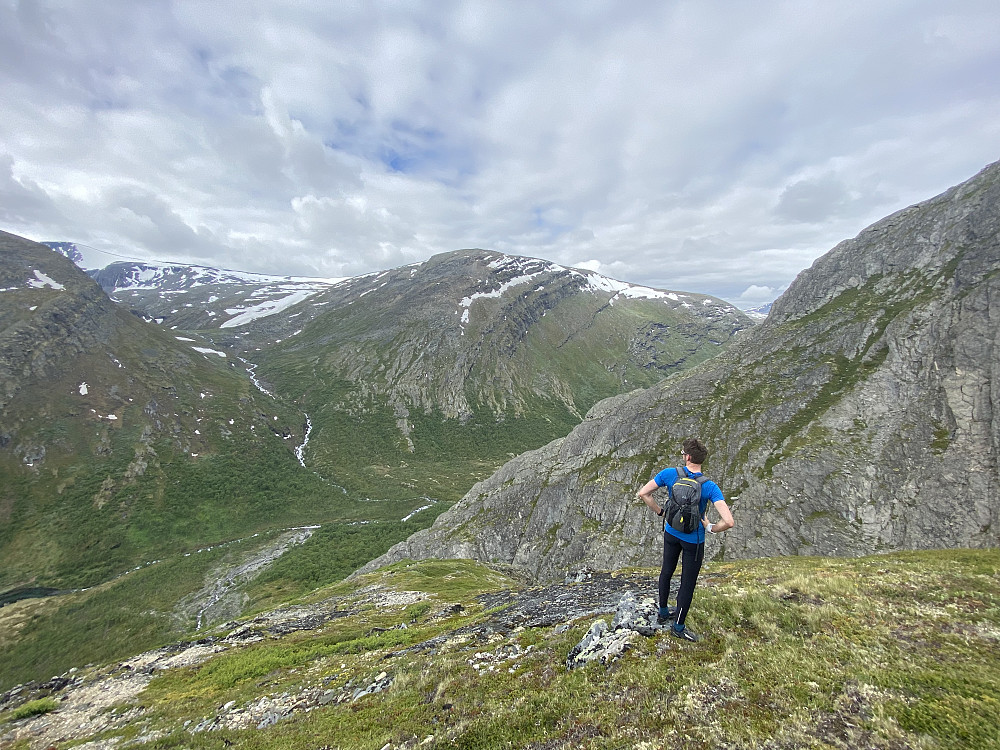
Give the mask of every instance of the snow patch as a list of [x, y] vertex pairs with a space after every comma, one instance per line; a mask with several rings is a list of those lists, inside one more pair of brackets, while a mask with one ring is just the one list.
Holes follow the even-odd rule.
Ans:
[[65, 290], [65, 286], [55, 281], [41, 271], [34, 270], [35, 279], [29, 279], [27, 283], [29, 287], [40, 288], [49, 287], [56, 290]]
[[87, 395], [89, 391], [87, 382], [82, 382], [79, 386], [79, 395]]
[[214, 354], [223, 357], [227, 357], [226, 353], [216, 350], [210, 348], [202, 347], [190, 347], [194, 350], [206, 354]]
[[590, 289], [614, 294], [633, 299], [670, 299], [674, 301], [679, 301], [677, 295], [673, 293], [632, 284], [616, 280], [594, 273], [585, 274], [575, 271], [585, 278]]
[[[511, 289], [529, 282], [549, 269], [543, 269], [543, 270], [518, 276], [502, 284], [498, 289], [487, 292], [478, 292], [462, 299], [459, 305], [464, 309], [461, 320], [462, 333], [464, 336], [464, 326], [468, 324], [470, 319], [470, 309], [472, 304], [477, 300], [487, 298], [499, 298], [506, 292]], [[495, 268], [494, 264], [499, 262], [495, 261], [489, 265]]]
[[236, 316], [220, 324], [220, 329], [245, 325], [257, 319], [276, 314], [312, 296], [316, 292], [312, 290], [301, 290], [277, 300], [263, 302], [252, 307], [227, 309], [226, 313]]

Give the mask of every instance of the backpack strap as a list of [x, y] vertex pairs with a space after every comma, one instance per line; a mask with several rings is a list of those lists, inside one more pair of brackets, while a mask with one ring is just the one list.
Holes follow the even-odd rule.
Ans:
[[[677, 472], [677, 479], [686, 478], [687, 476], [685, 471], [683, 467], [675, 467], [675, 471]], [[673, 492], [672, 487], [668, 487], [668, 493], [671, 498], [673, 497]]]
[[696, 477], [690, 477], [687, 473], [685, 467], [675, 467], [678, 475], [678, 479], [683, 478], [687, 478], [696, 480], [699, 484], [699, 485], [703, 485], [707, 480], [708, 482], [708, 477], [702, 474]]

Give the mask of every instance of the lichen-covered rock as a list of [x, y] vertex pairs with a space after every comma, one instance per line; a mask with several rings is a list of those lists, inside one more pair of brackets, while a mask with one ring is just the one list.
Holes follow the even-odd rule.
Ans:
[[657, 608], [652, 599], [648, 597], [639, 602], [630, 590], [623, 594], [610, 627], [604, 619], [596, 620], [581, 641], [567, 655], [567, 669], [571, 670], [594, 661], [607, 664], [619, 658], [641, 636], [652, 636], [664, 628], [656, 624]]

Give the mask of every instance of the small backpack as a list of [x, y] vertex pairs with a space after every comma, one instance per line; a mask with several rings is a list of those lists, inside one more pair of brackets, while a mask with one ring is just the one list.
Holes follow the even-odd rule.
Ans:
[[669, 497], [664, 514], [664, 530], [668, 526], [681, 533], [691, 533], [695, 531], [700, 523], [701, 515], [700, 509], [702, 492], [702, 484], [708, 479], [703, 475], [696, 477], [689, 477], [683, 468], [677, 468], [678, 478], [669, 490]]

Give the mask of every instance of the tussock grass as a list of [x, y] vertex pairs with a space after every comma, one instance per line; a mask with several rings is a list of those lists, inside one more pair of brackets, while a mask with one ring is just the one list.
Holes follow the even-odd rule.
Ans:
[[47, 697], [26, 702], [17, 708], [4, 714], [0, 714], [0, 724], [11, 721], [15, 721], [51, 712], [57, 708], [58, 704], [53, 698]]

